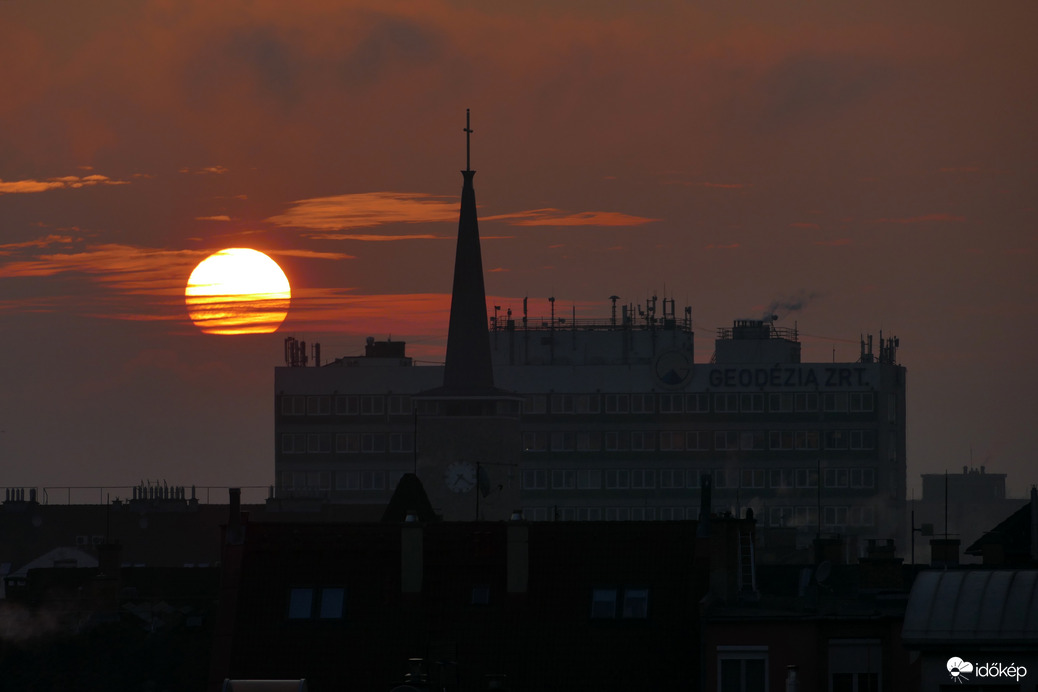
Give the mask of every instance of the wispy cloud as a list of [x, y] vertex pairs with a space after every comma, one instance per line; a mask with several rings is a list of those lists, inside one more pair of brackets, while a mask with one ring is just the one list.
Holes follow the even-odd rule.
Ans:
[[226, 173], [230, 170], [224, 166], [216, 165], [197, 168], [184, 167], [179, 169], [179, 172], [184, 174], [205, 175], [210, 174], [221, 175]]
[[29, 248], [42, 248], [57, 245], [68, 245], [76, 241], [74, 237], [65, 235], [56, 235], [52, 234], [41, 238], [15, 243], [0, 244], [0, 254], [9, 254], [14, 250]]
[[99, 185], [121, 185], [128, 184], [128, 181], [116, 180], [103, 175], [95, 174], [86, 176], [66, 176], [50, 178], [40, 180], [30, 179], [15, 181], [6, 181], [0, 180], [0, 194], [21, 194], [36, 193], [59, 189], [75, 189]]
[[382, 235], [374, 234], [348, 234], [330, 233], [332, 234], [309, 235], [306, 237], [318, 237], [328, 240], [349, 240], [371, 242], [385, 242], [422, 239], [450, 239], [454, 236], [440, 236], [429, 234]]
[[599, 226], [622, 227], [638, 226], [660, 220], [655, 218], [636, 216], [615, 212], [592, 211], [571, 213], [552, 208], [544, 208], [513, 213], [496, 215], [484, 217], [483, 220], [490, 221], [502, 220], [518, 226]]
[[[326, 231], [340, 231], [345, 229], [373, 227], [391, 223], [424, 223], [457, 220], [459, 209], [457, 199], [422, 193], [383, 192], [371, 192], [298, 200], [293, 207], [284, 213], [271, 217], [266, 221], [281, 226]], [[372, 236], [355, 239], [374, 240]]]
[[231, 220], [230, 216], [226, 215], [215, 215], [211, 216], [205, 216], [195, 217], [195, 220], [204, 221], [212, 221], [227, 222]]
[[947, 222], [966, 222], [966, 217], [944, 213], [932, 213], [912, 217], [890, 218], [881, 218], [876, 220], [876, 223], [911, 224], [924, 223]]

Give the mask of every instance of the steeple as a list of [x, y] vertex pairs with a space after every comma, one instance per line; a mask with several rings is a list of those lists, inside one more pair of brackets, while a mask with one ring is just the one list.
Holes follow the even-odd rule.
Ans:
[[475, 172], [470, 165], [470, 136], [473, 131], [470, 126], [468, 108], [466, 114], [466, 169], [462, 171], [463, 182], [455, 262], [443, 389], [455, 394], [489, 394], [494, 388], [485, 292], [473, 180]]

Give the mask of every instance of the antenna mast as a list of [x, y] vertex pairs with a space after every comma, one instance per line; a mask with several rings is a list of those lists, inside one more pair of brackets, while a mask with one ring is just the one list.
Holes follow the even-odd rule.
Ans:
[[471, 171], [470, 162], [470, 136], [473, 131], [470, 126], [470, 109], [466, 109], [466, 127], [463, 129], [466, 134], [466, 171]]

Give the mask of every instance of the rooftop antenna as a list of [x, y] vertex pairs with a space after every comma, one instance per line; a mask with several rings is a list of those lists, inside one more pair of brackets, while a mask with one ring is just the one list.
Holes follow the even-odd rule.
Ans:
[[471, 171], [470, 162], [470, 136], [473, 131], [470, 126], [470, 109], [466, 108], [466, 127], [463, 129], [466, 134], [466, 171]]

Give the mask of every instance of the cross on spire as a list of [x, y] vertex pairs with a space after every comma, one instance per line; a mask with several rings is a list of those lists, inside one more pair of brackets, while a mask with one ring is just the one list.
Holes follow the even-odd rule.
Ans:
[[471, 171], [470, 162], [470, 136], [473, 131], [470, 126], [470, 109], [466, 109], [466, 127], [463, 129], [466, 134], [466, 171]]

